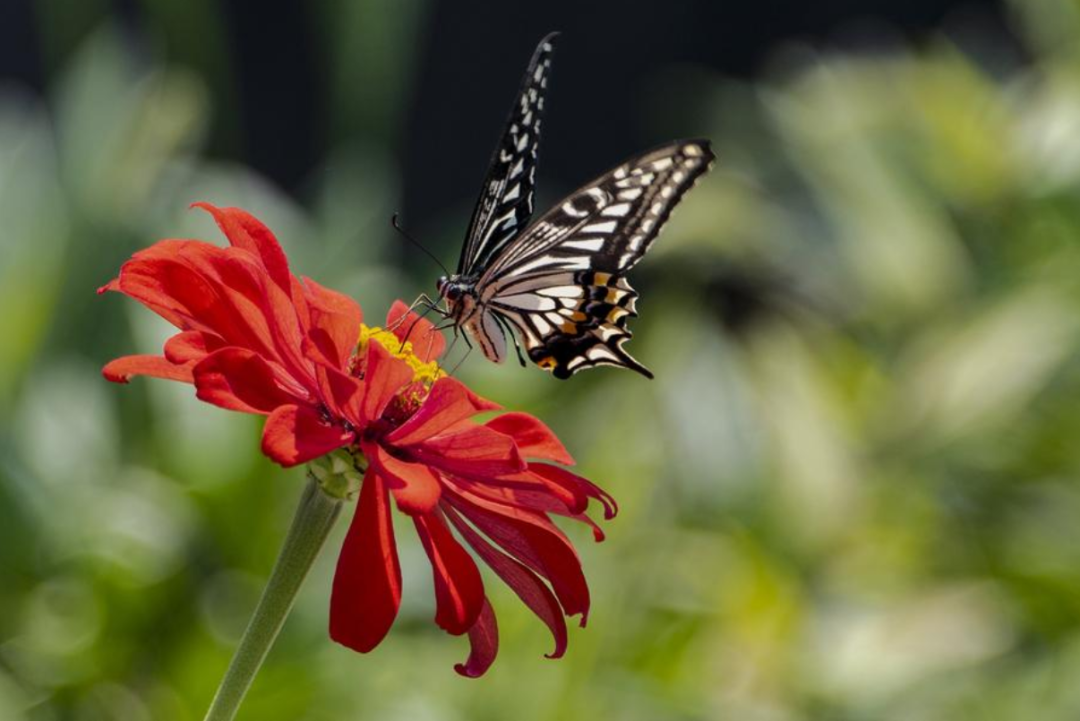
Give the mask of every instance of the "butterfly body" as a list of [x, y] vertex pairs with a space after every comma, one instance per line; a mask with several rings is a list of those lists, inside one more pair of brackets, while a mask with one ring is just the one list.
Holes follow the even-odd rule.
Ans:
[[473, 216], [456, 273], [440, 278], [436, 286], [450, 321], [492, 361], [502, 362], [508, 354], [507, 335], [536, 365], [565, 379], [582, 369], [603, 365], [625, 367], [652, 378], [652, 374], [621, 347], [631, 336], [626, 323], [636, 315], [636, 294], [623, 275], [644, 256], [680, 198], [709, 167], [713, 157], [707, 140], [675, 141], [630, 159], [577, 190], [531, 223], [540, 128], [551, 58], [557, 35], [551, 34], [540, 42], [528, 67], [504, 133], [494, 155]]

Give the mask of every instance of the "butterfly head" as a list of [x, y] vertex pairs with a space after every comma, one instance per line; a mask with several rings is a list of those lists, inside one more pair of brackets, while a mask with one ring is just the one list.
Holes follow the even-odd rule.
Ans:
[[455, 274], [451, 276], [441, 276], [436, 283], [437, 290], [441, 298], [446, 300], [451, 305], [457, 304], [467, 297], [475, 295], [475, 286], [466, 279], [462, 279], [461, 276]]
[[461, 295], [461, 290], [457, 283], [451, 281], [448, 277], [444, 275], [437, 280], [436, 287], [440, 297], [450, 301], [455, 301], [459, 299]]
[[436, 285], [440, 298], [445, 301], [447, 309], [446, 316], [459, 325], [473, 315], [478, 308], [478, 301], [475, 283], [457, 274], [448, 276], [443, 276], [438, 279]]

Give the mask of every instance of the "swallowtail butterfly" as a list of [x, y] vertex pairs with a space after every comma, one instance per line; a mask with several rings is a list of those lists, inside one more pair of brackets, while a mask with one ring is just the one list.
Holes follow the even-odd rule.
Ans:
[[572, 193], [531, 224], [541, 124], [557, 32], [544, 37], [532, 56], [499, 144], [496, 148], [469, 227], [456, 274], [438, 279], [438, 293], [447, 305], [444, 312], [456, 328], [477, 342], [487, 359], [501, 363], [507, 355], [507, 333], [522, 356], [514, 333], [519, 334], [529, 359], [562, 380], [583, 369], [605, 364], [628, 368], [651, 378], [652, 374], [621, 347], [631, 336], [626, 322], [637, 315], [634, 302], [638, 295], [623, 276], [645, 255], [676, 204], [709, 167], [714, 157], [706, 140], [674, 141], [628, 160]]

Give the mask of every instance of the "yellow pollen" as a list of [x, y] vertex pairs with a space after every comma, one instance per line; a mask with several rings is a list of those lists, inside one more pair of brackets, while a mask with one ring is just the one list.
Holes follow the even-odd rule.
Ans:
[[395, 334], [379, 327], [371, 327], [361, 324], [360, 332], [357, 347], [359, 357], [365, 357], [368, 345], [371, 340], [376, 341], [393, 356], [405, 361], [414, 372], [413, 382], [419, 382], [429, 386], [439, 379], [446, 376], [445, 372], [441, 369], [436, 361], [423, 361], [413, 352], [413, 345], [411, 341], [402, 342]]

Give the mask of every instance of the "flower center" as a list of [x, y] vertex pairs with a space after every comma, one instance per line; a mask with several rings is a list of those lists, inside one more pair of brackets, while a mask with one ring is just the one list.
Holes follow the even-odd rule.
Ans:
[[[378, 343], [393, 356], [405, 362], [413, 372], [413, 379], [401, 389], [385, 410], [381, 420], [392, 427], [404, 422], [422, 405], [435, 381], [447, 375], [439, 366], [436, 361], [424, 361], [413, 351], [413, 344], [409, 341], [403, 342], [391, 332], [378, 327], [370, 327], [362, 324], [354, 361], [357, 365], [352, 372], [362, 376], [366, 369], [362, 365], [367, 355], [368, 344], [373, 341]], [[376, 427], [368, 430], [376, 433]], [[378, 433], [386, 430], [379, 428]]]
[[393, 356], [406, 362], [413, 371], [413, 382], [429, 387], [438, 379], [446, 376], [445, 372], [441, 369], [436, 361], [424, 361], [414, 352], [412, 342], [407, 340], [403, 342], [393, 333], [378, 327], [371, 327], [361, 324], [360, 333], [357, 346], [357, 355], [361, 358], [366, 357], [368, 343], [373, 340], [377, 342]]

